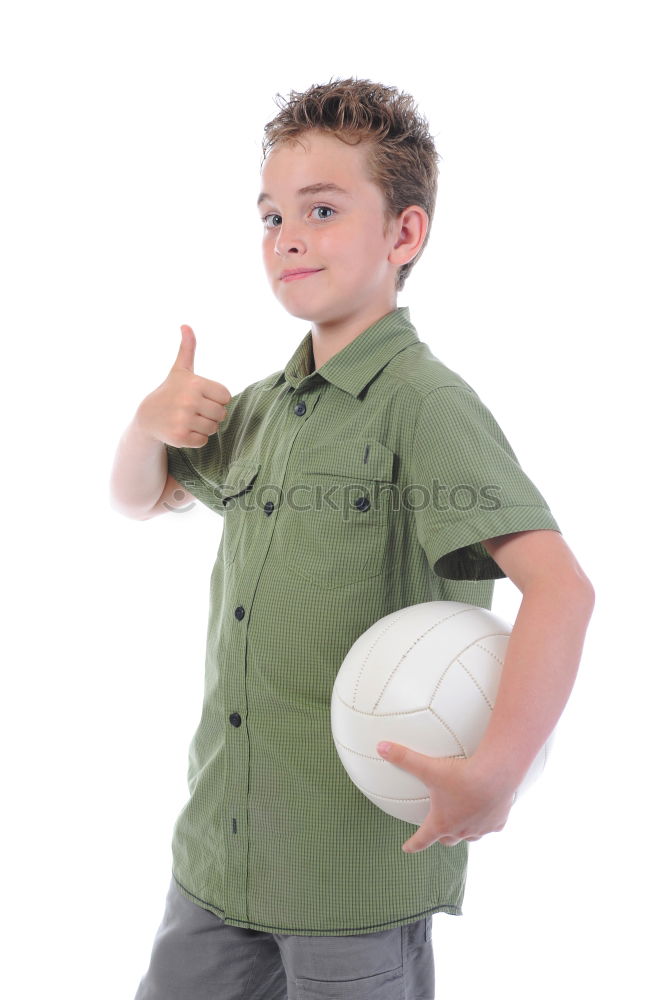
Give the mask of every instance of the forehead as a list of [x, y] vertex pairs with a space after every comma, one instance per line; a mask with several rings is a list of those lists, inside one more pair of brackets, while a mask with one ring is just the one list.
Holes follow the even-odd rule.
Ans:
[[301, 187], [324, 183], [331, 183], [344, 189], [357, 188], [370, 182], [366, 167], [368, 143], [364, 141], [354, 145], [344, 142], [333, 135], [313, 130], [300, 135], [294, 140], [280, 143], [271, 150], [264, 163], [261, 172], [261, 190], [271, 195], [294, 193]]

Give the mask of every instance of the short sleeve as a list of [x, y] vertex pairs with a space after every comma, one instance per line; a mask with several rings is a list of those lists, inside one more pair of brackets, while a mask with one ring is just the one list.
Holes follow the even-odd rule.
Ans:
[[206, 506], [222, 516], [225, 512], [219, 488], [224, 482], [233, 450], [233, 443], [238, 422], [236, 410], [241, 394], [232, 398], [226, 406], [227, 412], [225, 419], [221, 421], [215, 433], [209, 436], [207, 443], [199, 448], [166, 445], [168, 472], [186, 489]]
[[488, 409], [470, 387], [444, 386], [432, 390], [423, 398], [416, 423], [408, 471], [410, 496], [409, 503], [415, 514], [417, 536], [432, 570], [437, 576], [458, 580], [483, 580], [506, 577], [482, 544], [483, 540], [518, 531], [540, 529], [560, 530], [542, 495], [523, 471], [503, 432]]

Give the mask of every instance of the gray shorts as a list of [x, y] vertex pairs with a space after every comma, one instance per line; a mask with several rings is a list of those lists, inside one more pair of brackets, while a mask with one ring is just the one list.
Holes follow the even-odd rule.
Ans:
[[227, 925], [223, 919], [185, 898], [171, 876], [164, 915], [157, 931], [148, 968], [139, 985], [135, 1000], [435, 1000], [435, 982], [431, 915], [413, 923], [374, 933], [343, 936], [309, 936], [267, 933]]

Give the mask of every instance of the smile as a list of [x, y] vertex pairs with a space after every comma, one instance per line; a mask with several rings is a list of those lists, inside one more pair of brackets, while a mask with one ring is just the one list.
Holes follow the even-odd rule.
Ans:
[[317, 270], [303, 271], [291, 274], [285, 275], [281, 280], [285, 282], [288, 282], [304, 278], [320, 272], [321, 268]]

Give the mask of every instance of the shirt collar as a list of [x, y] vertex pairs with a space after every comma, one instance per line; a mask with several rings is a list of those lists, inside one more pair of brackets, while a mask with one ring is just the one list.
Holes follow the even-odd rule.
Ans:
[[314, 372], [311, 328], [302, 340], [283, 369], [274, 375], [266, 385], [271, 389], [284, 380], [295, 389], [303, 389], [320, 377], [357, 397], [367, 385], [394, 356], [419, 340], [415, 327], [410, 323], [409, 307], [398, 307], [363, 331]]

